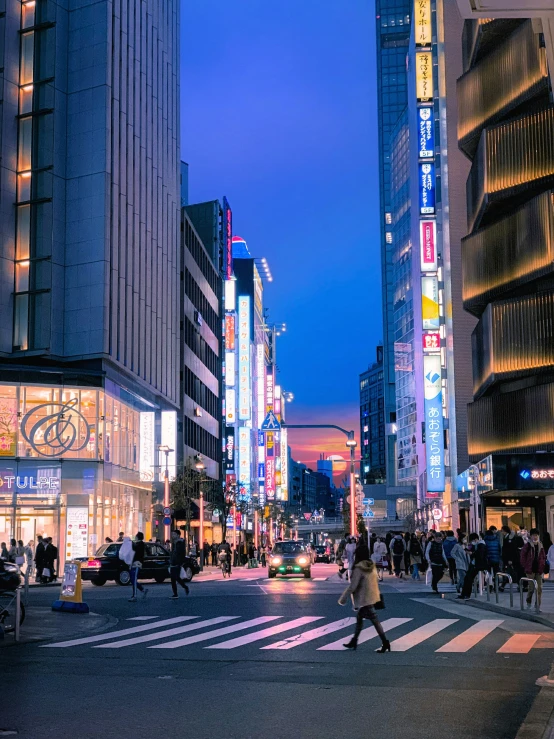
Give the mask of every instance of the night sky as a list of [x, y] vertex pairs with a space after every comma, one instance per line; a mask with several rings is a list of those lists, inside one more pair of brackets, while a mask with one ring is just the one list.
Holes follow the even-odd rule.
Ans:
[[[270, 321], [287, 323], [287, 333], [278, 340], [279, 382], [296, 397], [287, 407], [288, 423], [334, 423], [358, 431], [358, 374], [374, 361], [376, 343], [382, 339], [380, 281], [374, 8], [372, 0], [214, 0], [186, 0], [182, 5], [181, 48], [181, 103], [182, 159], [189, 163], [189, 197], [191, 203], [228, 196], [233, 212], [233, 231], [245, 239], [254, 257], [266, 257], [275, 280], [264, 291]], [[346, 454], [345, 438], [335, 432], [289, 432], [294, 457], [314, 466], [320, 452]]]

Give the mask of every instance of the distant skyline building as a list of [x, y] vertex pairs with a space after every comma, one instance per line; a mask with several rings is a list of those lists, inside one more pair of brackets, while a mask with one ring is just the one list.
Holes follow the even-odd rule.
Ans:
[[360, 374], [360, 452], [361, 462], [360, 477], [364, 483], [383, 483], [386, 475], [385, 462], [384, 384], [383, 379], [383, 346], [376, 346], [376, 361], [365, 371]]
[[380, 225], [382, 289], [384, 401], [384, 413], [386, 433], [386, 456], [385, 463], [388, 485], [396, 485], [396, 468], [395, 435], [396, 413], [394, 348], [394, 281], [391, 204], [391, 182], [390, 155], [391, 135], [408, 102], [406, 59], [408, 51], [413, 5], [412, 0], [375, 0], [376, 28], [377, 80], [377, 107], [379, 148], [379, 169]]
[[[165, 466], [165, 455], [158, 455], [158, 443], [174, 449], [168, 459], [170, 475], [174, 475], [179, 394], [180, 196], [179, 5], [165, 0], [152, 3], [140, 22], [105, 1], [68, 8], [67, 3], [7, 3], [0, 24], [0, 130], [3, 134], [0, 167], [0, 415], [2, 422], [0, 475], [13, 477], [0, 494], [0, 538], [34, 539], [38, 533], [54, 537], [61, 559], [93, 553], [105, 537], [141, 529], [151, 537], [152, 488]], [[37, 488], [17, 483], [32, 479]]]

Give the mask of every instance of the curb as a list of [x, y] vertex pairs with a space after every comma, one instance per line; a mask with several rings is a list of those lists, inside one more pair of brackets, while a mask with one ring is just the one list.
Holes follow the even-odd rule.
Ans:
[[445, 599], [456, 603], [456, 605], [467, 605], [471, 607], [489, 611], [516, 618], [541, 624], [554, 629], [554, 621], [551, 619], [532, 612], [512, 609], [489, 602], [483, 602], [472, 599], [464, 601], [458, 601], [456, 597], [447, 597]]
[[[528, 713], [519, 729], [515, 739], [552, 739], [554, 736], [554, 687], [542, 687], [534, 701]], [[549, 674], [549, 679], [554, 679], [554, 665]]]
[[[44, 642], [63, 640], [81, 637], [84, 635], [93, 635], [105, 632], [119, 623], [119, 619], [108, 614], [104, 615], [92, 612], [86, 615], [101, 618], [102, 622], [84, 633], [82, 628], [79, 630], [72, 630], [55, 635], [50, 634], [46, 636], [25, 636], [25, 621], [21, 629], [21, 639], [18, 644], [12, 638], [8, 637], [0, 641], [0, 649]], [[72, 614], [68, 613], [64, 616], [69, 620], [85, 614]], [[49, 612], [51, 610], [44, 608]], [[75, 624], [76, 629], [79, 627]]]

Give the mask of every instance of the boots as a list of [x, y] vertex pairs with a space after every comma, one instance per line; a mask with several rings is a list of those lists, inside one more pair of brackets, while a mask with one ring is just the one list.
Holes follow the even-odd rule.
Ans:
[[357, 641], [358, 640], [353, 637], [348, 643], [342, 645], [345, 647], [345, 648], [355, 650], [357, 649]]
[[381, 648], [376, 650], [375, 649], [376, 653], [384, 653], [388, 651], [389, 653], [391, 650], [391, 646], [389, 641], [385, 640], [382, 644]]

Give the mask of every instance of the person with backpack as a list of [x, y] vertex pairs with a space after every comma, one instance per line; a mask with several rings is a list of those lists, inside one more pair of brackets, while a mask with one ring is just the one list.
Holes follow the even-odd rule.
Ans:
[[491, 581], [494, 581], [495, 574], [500, 571], [500, 566], [502, 550], [496, 527], [491, 526], [488, 530], [484, 538], [487, 554], [487, 568]]
[[478, 573], [487, 570], [487, 552], [485, 543], [478, 533], [473, 533], [469, 535], [469, 553], [470, 561], [467, 573], [465, 577], [462, 589], [458, 599], [468, 600], [470, 598], [474, 580]]
[[444, 569], [448, 567], [448, 561], [445, 554], [443, 546], [443, 539], [440, 532], [435, 532], [434, 538], [428, 543], [425, 555], [431, 567], [432, 575], [432, 591], [438, 594], [438, 584], [442, 578], [444, 573]]
[[373, 552], [371, 555], [371, 559], [374, 563], [376, 567], [379, 582], [383, 580], [383, 573], [385, 568], [388, 567], [387, 554], [388, 550], [386, 544], [382, 538], [377, 538], [373, 546]]
[[456, 538], [453, 531], [449, 530], [443, 543], [443, 547], [448, 563], [449, 571], [449, 575], [451, 580], [451, 584], [456, 584], [457, 579], [456, 572], [456, 566], [455, 561], [451, 554], [452, 549], [457, 542]]
[[395, 577], [402, 578], [402, 568], [404, 557], [404, 553], [406, 549], [406, 544], [401, 533], [397, 533], [390, 542], [390, 551], [393, 563]]
[[412, 534], [408, 544], [408, 550], [412, 572], [411, 576], [413, 580], [420, 580], [421, 578], [419, 573], [419, 569], [422, 563], [423, 553], [419, 539], [415, 534]]

